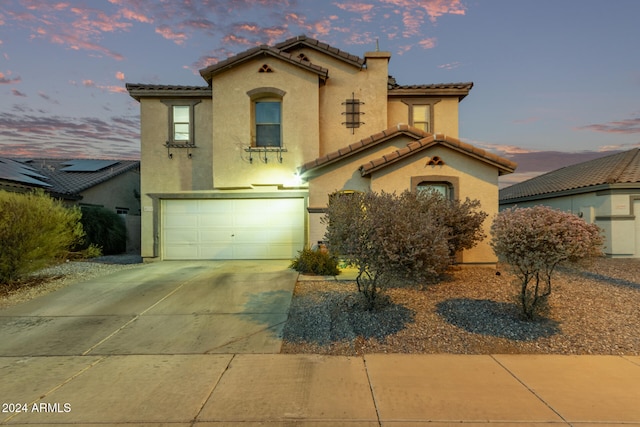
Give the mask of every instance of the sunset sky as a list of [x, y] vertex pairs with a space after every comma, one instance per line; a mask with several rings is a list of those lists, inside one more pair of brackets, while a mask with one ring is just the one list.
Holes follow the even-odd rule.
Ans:
[[640, 147], [640, 0], [393, 0], [361, 1], [299, 0], [194, 0], [190, 1], [114, 0], [59, 1], [31, 0], [1, 0], [0, 5], [0, 157], [139, 158], [139, 105], [125, 91], [125, 82], [184, 85], [206, 85], [197, 70], [259, 44], [273, 44], [302, 33], [360, 57], [377, 46], [392, 53], [390, 72], [400, 84], [475, 82], [469, 96], [462, 101], [460, 111], [460, 139], [521, 163], [517, 173], [510, 177], [511, 182], [617, 150]]

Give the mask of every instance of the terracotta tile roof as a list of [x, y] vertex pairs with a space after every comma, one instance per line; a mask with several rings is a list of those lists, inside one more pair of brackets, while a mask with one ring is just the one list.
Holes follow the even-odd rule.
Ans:
[[20, 159], [0, 159], [0, 180], [2, 176], [2, 167], [5, 160], [23, 165], [24, 170], [28, 172], [28, 176], [37, 176], [40, 183], [31, 183], [20, 178], [9, 180], [19, 184], [30, 186], [44, 187], [49, 192], [72, 199], [78, 199], [82, 191], [109, 180], [125, 172], [139, 168], [140, 162], [136, 160], [112, 160], [104, 163], [109, 166], [90, 172], [80, 172], [68, 171], [70, 163], [77, 159], [32, 159], [28, 160]]
[[212, 80], [213, 76], [229, 69], [236, 65], [251, 59], [262, 56], [270, 56], [275, 57], [315, 73], [324, 79], [328, 79], [328, 70], [322, 67], [315, 65], [310, 62], [294, 56], [275, 47], [271, 47], [267, 45], [261, 45], [250, 49], [200, 70], [201, 75], [210, 85]]
[[127, 83], [126, 88], [132, 98], [139, 100], [143, 97], [165, 97], [169, 96], [180, 97], [212, 97], [212, 92], [211, 87], [205, 86], [192, 86], [170, 85], [142, 84], [132, 83]]
[[602, 185], [627, 184], [636, 184], [640, 188], [640, 147], [634, 149], [558, 169], [500, 190], [500, 201], [507, 203], [514, 202], [524, 198], [543, 198], [550, 197], [557, 193], [583, 190], [583, 192], [593, 191], [592, 187]]
[[509, 160], [469, 144], [463, 142], [458, 139], [441, 134], [429, 135], [419, 140], [411, 142], [405, 147], [386, 154], [379, 158], [373, 160], [364, 164], [360, 168], [360, 172], [363, 177], [387, 166], [410, 156], [420, 151], [435, 145], [443, 145], [455, 150], [471, 156], [497, 167], [500, 175], [511, 173], [515, 170], [517, 164]]
[[501, 175], [513, 172], [517, 166], [516, 163], [451, 137], [440, 134], [432, 135], [421, 130], [404, 124], [401, 124], [366, 138], [304, 164], [298, 171], [301, 175], [344, 159], [350, 156], [394, 137], [401, 133], [412, 137], [415, 141], [408, 143], [406, 147], [392, 151], [378, 158], [361, 165], [359, 169], [363, 177], [373, 172], [405, 158], [417, 152], [437, 144], [441, 144], [491, 164], [498, 168]]
[[301, 35], [289, 39], [275, 45], [274, 48], [284, 51], [289, 51], [300, 46], [306, 46], [334, 57], [357, 67], [360, 68], [364, 65], [365, 61], [364, 59], [340, 50], [329, 45], [308, 37], [305, 35]]
[[306, 163], [299, 169], [299, 173], [302, 174], [318, 168], [326, 166], [338, 160], [341, 160], [354, 154], [385, 141], [399, 134], [404, 134], [410, 136], [416, 140], [428, 136], [429, 134], [419, 129], [411, 127], [405, 124], [401, 124], [387, 129], [381, 132], [351, 144], [343, 148]]
[[389, 76], [388, 85], [388, 95], [390, 96], [423, 95], [434, 96], [457, 95], [461, 101], [467, 95], [473, 86], [473, 82], [448, 83], [430, 84], [404, 85], [399, 85], [393, 77]]

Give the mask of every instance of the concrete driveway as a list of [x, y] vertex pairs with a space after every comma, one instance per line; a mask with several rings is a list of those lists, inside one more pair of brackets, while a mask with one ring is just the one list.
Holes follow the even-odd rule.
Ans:
[[172, 262], [167, 261], [142, 265], [136, 268], [75, 284], [53, 293], [7, 309], [0, 310], [0, 356], [34, 356], [206, 354], [211, 353], [276, 353], [280, 352], [282, 332], [286, 320], [297, 273], [287, 268], [288, 261], [228, 261]]

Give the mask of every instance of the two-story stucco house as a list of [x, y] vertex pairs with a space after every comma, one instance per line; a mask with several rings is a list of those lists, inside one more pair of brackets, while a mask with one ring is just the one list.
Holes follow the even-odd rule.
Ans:
[[[324, 238], [324, 227], [320, 220], [332, 194], [339, 191], [415, 191], [427, 187], [437, 188], [452, 198], [477, 198], [491, 218], [498, 210], [498, 175], [514, 172], [516, 164], [458, 140], [458, 104], [469, 93], [473, 83], [433, 84], [401, 86], [389, 74], [390, 52], [373, 51], [358, 57], [302, 35], [272, 46], [257, 46], [199, 71], [207, 86], [178, 86], [126, 84], [130, 95], [141, 103], [141, 133], [142, 255], [145, 259], [291, 259], [305, 246], [312, 246]], [[487, 241], [459, 256], [462, 263], [492, 263], [496, 261]]]

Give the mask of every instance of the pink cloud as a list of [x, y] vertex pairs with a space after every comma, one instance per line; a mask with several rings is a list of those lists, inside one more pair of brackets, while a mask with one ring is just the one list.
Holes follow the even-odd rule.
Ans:
[[115, 75], [115, 76], [118, 80], [123, 81], [125, 80], [125, 74], [123, 72], [119, 71], [117, 71]]
[[430, 38], [424, 39], [418, 42], [419, 45], [424, 49], [431, 49], [435, 47], [436, 45], [436, 38], [432, 37]]
[[152, 23], [154, 22], [153, 18], [148, 17], [140, 13], [131, 10], [126, 8], [122, 8], [120, 12], [124, 18], [144, 23]]
[[450, 63], [438, 65], [438, 68], [442, 69], [451, 70], [459, 67], [462, 64], [459, 62], [453, 62], [451, 63]]
[[357, 3], [346, 3], [348, 4], [337, 3], [335, 4], [339, 9], [354, 13], [367, 13], [372, 10], [374, 6], [373, 4], [361, 3], [355, 2]]
[[187, 35], [183, 32], [176, 32], [167, 25], [161, 25], [156, 28], [155, 32], [159, 34], [166, 39], [170, 40], [179, 45], [183, 45], [187, 38]]
[[82, 85], [86, 87], [96, 87], [95, 81], [88, 79], [82, 81]]
[[446, 14], [461, 15], [465, 15], [466, 11], [460, 0], [428, 0], [422, 2], [422, 6], [426, 11], [429, 17], [431, 22], [436, 22], [437, 18]]
[[633, 148], [640, 147], [640, 142], [635, 142], [637, 143], [627, 143], [611, 145], [600, 146], [598, 150], [599, 152], [616, 151], [622, 151], [629, 150]]
[[12, 74], [9, 70], [6, 75], [5, 73], [0, 72], [0, 84], [11, 84], [20, 83], [22, 78], [18, 77], [20, 76], [12, 78], [8, 77]]

